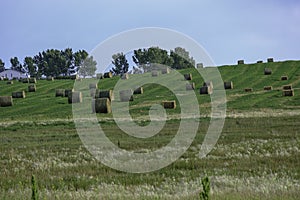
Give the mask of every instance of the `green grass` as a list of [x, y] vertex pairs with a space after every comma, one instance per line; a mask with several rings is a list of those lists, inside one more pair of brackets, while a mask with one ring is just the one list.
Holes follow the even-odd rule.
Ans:
[[[130, 174], [114, 170], [100, 163], [85, 149], [76, 131], [72, 116], [72, 105], [68, 103], [67, 98], [55, 98], [55, 90], [60, 88], [64, 89], [73, 88], [74, 81], [68, 80], [56, 80], [52, 82], [44, 80], [38, 80], [36, 93], [26, 93], [26, 99], [14, 99], [14, 107], [0, 107], [0, 199], [29, 199], [31, 195], [31, 175], [34, 174], [37, 182], [40, 199], [191, 199], [198, 199], [201, 188], [201, 179], [207, 175], [211, 181], [212, 199], [297, 199], [300, 195], [300, 136], [299, 131], [300, 89], [300, 61], [281, 62], [232, 66], [223, 66], [219, 68], [221, 74], [224, 81], [233, 81], [235, 89], [226, 91], [227, 97], [227, 116], [224, 128], [217, 144], [205, 159], [199, 159], [197, 155], [209, 125], [209, 118], [201, 118], [198, 132], [190, 148], [177, 161], [162, 169], [154, 172], [142, 174]], [[132, 151], [154, 150], [162, 147], [169, 143], [176, 133], [180, 121], [177, 116], [180, 112], [180, 104], [176, 109], [166, 111], [170, 118], [161, 132], [151, 138], [140, 139], [129, 136], [125, 133], [111, 120], [112, 114], [97, 114], [100, 124], [108, 138], [116, 145], [120, 143], [121, 148]], [[164, 100], [177, 100], [174, 94], [169, 90], [156, 84], [145, 84], [143, 95], [134, 95], [134, 101], [130, 103], [130, 113], [139, 125], [147, 125], [149, 121], [148, 111], [153, 103], [159, 103]], [[195, 69], [184, 69], [181, 73], [192, 73], [197, 90], [196, 95], [198, 99], [201, 113], [210, 113], [210, 97], [206, 95], [199, 95], [198, 90], [203, 85], [203, 80]], [[12, 91], [27, 90], [28, 85], [14, 81], [14, 85], [7, 85], [5, 81], [0, 81], [0, 96], [11, 95]], [[114, 77], [110, 79], [101, 79], [98, 84], [99, 89], [112, 89], [120, 78]], [[286, 84], [292, 84], [295, 89], [295, 97], [282, 97], [281, 87]], [[273, 73], [270, 77], [263, 74], [265, 67], [272, 69]], [[263, 91], [263, 86], [273, 86], [273, 91]], [[289, 81], [279, 81], [282, 74], [289, 77]], [[254, 92], [245, 94], [244, 88], [253, 88]], [[211, 69], [207, 68], [202, 71], [208, 74]]]

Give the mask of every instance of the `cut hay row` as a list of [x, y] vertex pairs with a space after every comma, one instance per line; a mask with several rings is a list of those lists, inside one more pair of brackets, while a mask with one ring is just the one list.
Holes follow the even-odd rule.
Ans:
[[92, 100], [92, 112], [95, 113], [111, 113], [112, 109], [111, 111], [111, 100], [110, 102], [109, 98], [97, 98]]
[[162, 101], [162, 106], [166, 109], [175, 109], [176, 107], [176, 101], [174, 100], [170, 101]]
[[68, 98], [68, 102], [69, 104], [74, 103], [81, 103], [82, 101], [82, 93], [78, 91], [74, 91], [74, 92], [69, 93]]
[[133, 101], [133, 92], [130, 88], [129, 90], [125, 90], [119, 91], [120, 99], [120, 101], [124, 102], [129, 101]]
[[26, 98], [25, 91], [19, 91], [17, 92], [12, 92], [12, 98]]
[[13, 106], [13, 101], [12, 96], [0, 96], [0, 107], [4, 107]]
[[34, 84], [30, 85], [28, 87], [28, 92], [36, 92], [36, 85]]

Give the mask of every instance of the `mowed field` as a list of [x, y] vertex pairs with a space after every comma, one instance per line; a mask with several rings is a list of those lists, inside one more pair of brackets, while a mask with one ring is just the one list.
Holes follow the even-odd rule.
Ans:
[[[199, 95], [199, 89], [204, 81], [195, 69], [180, 70], [182, 74], [191, 73], [196, 87], [195, 93], [198, 99], [201, 116], [199, 130], [190, 148], [174, 163], [158, 171], [140, 174], [125, 173], [107, 167], [93, 157], [86, 149], [78, 136], [72, 116], [72, 106], [65, 97], [55, 97], [55, 89], [72, 89], [75, 82], [71, 80], [37, 81], [37, 91], [33, 93], [26, 92], [26, 99], [14, 99], [14, 107], [0, 107], [0, 199], [31, 199], [31, 174], [35, 175], [38, 186], [39, 198], [45, 199], [199, 199], [199, 193], [202, 189], [201, 178], [208, 176], [211, 182], [211, 199], [299, 199], [300, 191], [300, 61], [286, 61], [285, 62], [224, 66], [219, 67], [223, 80], [233, 82], [234, 89], [226, 90], [227, 100], [227, 115], [222, 133], [215, 147], [204, 159], [197, 157], [210, 122], [210, 95]], [[107, 137], [115, 144], [128, 151], [151, 151], [162, 147], [169, 143], [177, 132], [180, 120], [180, 104], [175, 109], [167, 111], [168, 120], [161, 133], [146, 139], [140, 139], [129, 136], [121, 130], [112, 119], [112, 114], [97, 114], [99, 122]], [[147, 125], [149, 121], [149, 109], [153, 103], [159, 103], [164, 100], [177, 100], [174, 94], [169, 90], [156, 84], [146, 84], [142, 95], [134, 95], [134, 101], [130, 103], [130, 114], [141, 125]], [[0, 96], [10, 96], [13, 91], [27, 90], [28, 85], [15, 81], [13, 85], [7, 85], [5, 81], [0, 81]], [[99, 89], [113, 89], [115, 84], [119, 81], [119, 77], [98, 80]], [[282, 97], [282, 85], [292, 84], [296, 96]], [[272, 75], [264, 76], [264, 68], [272, 69]], [[273, 91], [264, 91], [263, 86], [273, 86]], [[282, 75], [288, 76], [288, 80], [284, 81], [279, 80]], [[254, 92], [244, 92], [244, 88], [252, 88]], [[150, 76], [150, 74], [143, 74], [130, 76]], [[200, 70], [210, 72], [209, 68]]]

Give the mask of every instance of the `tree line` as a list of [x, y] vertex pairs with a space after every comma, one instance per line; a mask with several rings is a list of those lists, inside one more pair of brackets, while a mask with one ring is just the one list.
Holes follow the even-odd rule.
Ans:
[[[69, 76], [73, 74], [78, 74], [83, 77], [96, 75], [95, 74], [97, 63], [85, 50], [80, 50], [75, 52], [70, 48], [66, 48], [65, 50], [49, 49], [43, 51], [32, 57], [26, 56], [21, 64], [17, 57], [10, 58], [11, 69], [27, 73], [32, 77], [39, 78], [43, 76], [51, 76], [55, 77], [60, 76]], [[150, 71], [155, 64], [160, 64], [168, 66], [175, 69], [195, 68], [195, 60], [190, 56], [188, 51], [181, 47], [177, 47], [169, 52], [158, 47], [147, 48], [134, 50], [131, 58], [135, 65], [132, 69], [132, 73], [142, 73]], [[123, 74], [129, 72], [129, 63], [125, 54], [122, 52], [112, 55], [112, 64], [113, 66], [110, 71], [115, 75]], [[5, 70], [5, 64], [0, 58], [0, 72]]]
[[[93, 57], [88, 55], [88, 54], [85, 50], [81, 50], [73, 52], [72, 48], [67, 48], [64, 50], [50, 49], [40, 52], [36, 55], [32, 57], [29, 56], [25, 57], [22, 64], [17, 57], [10, 58], [11, 68], [9, 69], [20, 71], [24, 73], [28, 73], [32, 77], [40, 78], [42, 76], [50, 76], [54, 77], [63, 76], [69, 76], [77, 73], [83, 77], [87, 76], [91, 76], [95, 74], [97, 64]], [[5, 64], [0, 58], [0, 72], [5, 70]]]
[[[162, 49], [158, 47], [149, 47], [151, 48], [138, 49], [133, 51], [132, 61], [137, 65], [133, 67], [132, 73], [142, 73], [150, 71], [153, 67], [153, 65], [160, 64], [168, 66], [172, 68], [176, 69], [195, 68], [195, 62], [194, 58], [190, 56], [188, 51], [181, 47], [177, 47], [173, 50], [170, 50], [169, 54], [167, 50]], [[127, 73], [129, 69], [129, 64], [127, 59], [123, 52], [112, 55], [112, 61], [113, 67], [110, 71], [115, 75]]]

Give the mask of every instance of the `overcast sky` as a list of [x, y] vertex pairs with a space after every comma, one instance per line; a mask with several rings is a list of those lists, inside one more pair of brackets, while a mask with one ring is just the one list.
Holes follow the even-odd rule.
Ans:
[[217, 65], [233, 64], [239, 59], [244, 59], [249, 63], [267, 59], [267, 57], [272, 57], [276, 60], [300, 60], [300, 0], [294, 0], [172, 0], [104, 0], [1, 0], [0, 5], [0, 57], [5, 63], [6, 68], [10, 67], [9, 58], [17, 56], [22, 62], [25, 56], [34, 56], [40, 51], [51, 48], [62, 49], [70, 47], [74, 50], [83, 49], [90, 51], [107, 38], [120, 32], [136, 28], [147, 27], [159, 27], [172, 29], [183, 33], [191, 37], [203, 46]]

